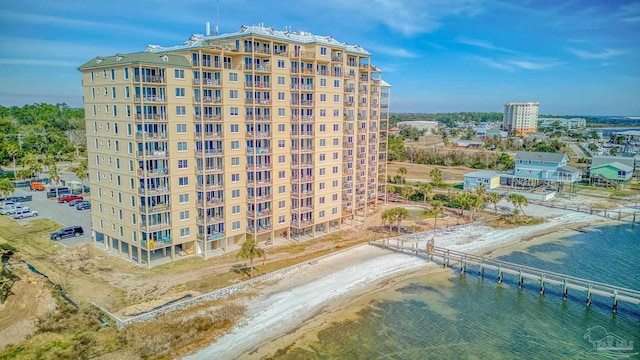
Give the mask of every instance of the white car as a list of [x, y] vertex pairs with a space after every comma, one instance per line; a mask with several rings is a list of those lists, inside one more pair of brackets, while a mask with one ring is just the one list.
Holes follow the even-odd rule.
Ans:
[[14, 206], [6, 206], [0, 209], [0, 214], [5, 215], [10, 215], [16, 211], [22, 209], [22, 205], [18, 206], [12, 205]]
[[34, 210], [19, 210], [21, 211], [17, 211], [13, 216], [14, 219], [21, 219], [27, 217], [36, 217], [38, 216], [38, 212]]
[[13, 216], [15, 213], [20, 212], [25, 212], [30, 210], [30, 208], [28, 207], [18, 206], [20, 207], [15, 207], [11, 209], [6, 210], [4, 213], [6, 215]]

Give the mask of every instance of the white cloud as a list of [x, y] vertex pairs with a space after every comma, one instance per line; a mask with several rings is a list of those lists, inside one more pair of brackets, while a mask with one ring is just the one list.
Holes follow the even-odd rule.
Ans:
[[622, 50], [610, 49], [606, 49], [601, 52], [591, 52], [583, 50], [572, 48], [568, 48], [566, 49], [581, 58], [586, 59], [606, 59], [611, 57], [620, 55], [626, 53]]
[[475, 58], [488, 66], [496, 69], [503, 70], [510, 72], [512, 72], [515, 70], [514, 67], [507, 64], [490, 58], [482, 57], [477, 57]]
[[544, 70], [549, 69], [563, 65], [565, 63], [552, 59], [518, 59], [496, 58], [481, 57], [475, 56], [476, 59], [488, 66], [493, 68], [510, 72], [513, 72], [519, 69], [526, 70]]
[[540, 60], [536, 61], [526, 60], [509, 60], [508, 63], [512, 64], [522, 69], [531, 70], [543, 70], [553, 68], [562, 65], [563, 63], [558, 61], [552, 60]]
[[370, 45], [366, 45], [364, 49], [370, 50], [376, 54], [384, 54], [391, 55], [396, 57], [409, 58], [414, 58], [418, 57], [418, 54], [412, 52], [406, 49], [397, 47], [393, 47], [381, 45], [372, 44]]
[[488, 50], [494, 50], [514, 54], [518, 53], [518, 52], [510, 49], [499, 47], [489, 42], [481, 40], [464, 37], [458, 37], [454, 40], [459, 43], [473, 46]]

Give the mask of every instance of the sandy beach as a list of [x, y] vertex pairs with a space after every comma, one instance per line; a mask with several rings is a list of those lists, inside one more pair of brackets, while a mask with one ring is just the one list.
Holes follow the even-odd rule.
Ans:
[[[422, 271], [437, 270], [435, 266], [420, 258], [394, 252], [365, 244], [309, 264], [295, 273], [257, 285], [252, 290], [254, 296], [244, 300], [249, 312], [231, 331], [209, 346], [185, 359], [259, 359], [273, 354], [279, 349], [292, 343], [307, 331], [325, 325], [328, 315], [338, 311], [340, 302], [351, 301], [357, 296], [389, 285], [389, 280]], [[429, 239], [434, 238], [436, 246], [477, 254], [488, 254], [548, 234], [612, 221], [591, 215], [531, 205], [526, 208], [527, 215], [543, 217], [546, 221], [542, 224], [511, 229], [495, 229], [479, 223], [468, 224], [415, 235], [406, 244], [413, 242], [424, 248]]]

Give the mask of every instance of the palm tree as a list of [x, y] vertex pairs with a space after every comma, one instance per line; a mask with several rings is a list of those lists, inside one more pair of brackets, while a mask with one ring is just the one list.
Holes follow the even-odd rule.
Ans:
[[14, 192], [15, 188], [12, 182], [8, 179], [4, 178], [5, 179], [0, 179], [0, 194], [2, 198], [7, 198], [10, 194]]
[[61, 176], [57, 167], [55, 164], [51, 164], [53, 165], [49, 165], [48, 174], [52, 182], [55, 182], [56, 186], [56, 197], [58, 197], [58, 183], [61, 177]]
[[441, 187], [442, 183], [443, 185], [442, 173], [440, 169], [436, 168], [435, 168], [431, 170], [429, 174], [435, 187]]
[[79, 164], [75, 169], [75, 174], [80, 180], [82, 185], [83, 193], [84, 191], [84, 179], [88, 178], [88, 166], [87, 161], [88, 160], [84, 159], [79, 162]]
[[265, 257], [265, 253], [264, 249], [257, 247], [257, 243], [255, 239], [249, 239], [245, 241], [238, 254], [237, 257], [241, 257], [241, 258], [250, 260], [250, 278], [252, 278], [253, 272], [253, 259], [256, 257], [262, 257], [264, 262]]
[[518, 209], [522, 212], [523, 216], [525, 214], [522, 207], [528, 205], [528, 200], [525, 196], [518, 194], [513, 193], [509, 195], [507, 199], [514, 205], [514, 208]]
[[432, 185], [427, 183], [419, 182], [418, 185], [418, 190], [422, 195], [423, 193], [423, 201], [426, 203], [431, 194], [433, 190], [433, 186]]
[[32, 175], [32, 177], [35, 176], [39, 175], [39, 173], [42, 169], [42, 165], [39, 163], [37, 158], [35, 154], [31, 153], [26, 153], [22, 158], [22, 162], [23, 166], [28, 168]]
[[441, 201], [436, 200], [431, 202], [432, 209], [431, 210], [432, 215], [433, 213], [434, 219], [434, 229], [437, 229], [437, 220], [438, 216], [444, 212], [444, 205], [442, 201]]
[[398, 233], [400, 233], [400, 227], [401, 221], [407, 218], [408, 218], [409, 214], [407, 209], [400, 207], [394, 209], [395, 211], [396, 218], [397, 224]]
[[19, 146], [14, 143], [10, 143], [6, 148], [6, 150], [8, 154], [12, 159], [13, 165], [13, 171], [14, 179], [16, 176], [16, 157], [20, 150]]
[[494, 205], [494, 210], [496, 214], [498, 213], [497, 209], [497, 205], [500, 200], [502, 199], [503, 195], [499, 193], [494, 192], [488, 193], [487, 198], [486, 199]]
[[480, 196], [476, 194], [471, 194], [471, 193], [467, 195], [468, 203], [468, 204], [471, 211], [471, 220], [474, 220], [476, 212], [482, 208], [484, 204], [484, 199]]
[[484, 199], [485, 196], [487, 192], [486, 188], [486, 184], [482, 183], [478, 183], [476, 187], [476, 194], [482, 198]]
[[411, 185], [405, 184], [401, 189], [401, 196], [405, 198], [408, 203], [410, 197], [414, 194], [415, 194], [415, 190], [413, 186]]

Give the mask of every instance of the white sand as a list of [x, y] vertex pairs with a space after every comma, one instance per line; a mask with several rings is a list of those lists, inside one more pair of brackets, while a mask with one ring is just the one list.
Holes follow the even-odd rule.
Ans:
[[[304, 323], [334, 301], [366, 290], [379, 281], [390, 276], [426, 268], [427, 263], [422, 259], [405, 254], [399, 254], [367, 245], [363, 245], [321, 260], [314, 264], [305, 266], [275, 283], [259, 286], [257, 296], [247, 300], [248, 313], [245, 319], [237, 324], [231, 332], [223, 336], [214, 344], [185, 359], [217, 359], [260, 358], [261, 354], [251, 352], [262, 345], [285, 334]], [[496, 230], [484, 225], [470, 224], [414, 236], [405, 245], [415, 241], [423, 249], [427, 240], [433, 237], [437, 246], [473, 253], [477, 253], [518, 241], [534, 234], [554, 229], [559, 230], [577, 223], [595, 223], [604, 220], [596, 216], [531, 205], [525, 208], [526, 214], [545, 217], [547, 221], [543, 224], [512, 229]], [[507, 206], [506, 202], [500, 206]]]

